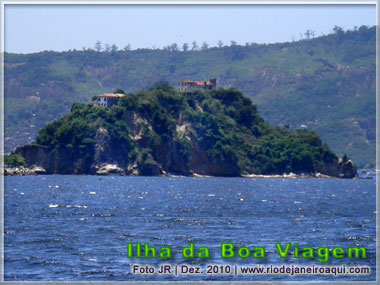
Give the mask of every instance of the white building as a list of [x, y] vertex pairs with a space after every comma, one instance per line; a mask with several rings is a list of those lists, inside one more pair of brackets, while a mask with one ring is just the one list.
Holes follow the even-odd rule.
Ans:
[[107, 107], [111, 107], [116, 104], [117, 104], [119, 99], [125, 96], [124, 94], [116, 94], [110, 93], [106, 93], [97, 96], [96, 105], [101, 106]]

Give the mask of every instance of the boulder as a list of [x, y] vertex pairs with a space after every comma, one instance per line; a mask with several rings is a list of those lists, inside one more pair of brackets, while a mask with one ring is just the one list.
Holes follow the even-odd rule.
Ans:
[[7, 176], [19, 176], [32, 175], [36, 175], [36, 173], [32, 170], [31, 169], [20, 166], [21, 167], [8, 167], [4, 168], [4, 175]]
[[96, 172], [96, 174], [101, 175], [123, 175], [125, 174], [123, 169], [121, 168], [116, 164], [103, 164], [97, 167], [98, 169]]
[[349, 159], [339, 158], [338, 162], [339, 168], [339, 177], [342, 178], [354, 178], [358, 176], [357, 171], [357, 169], [354, 163]]
[[31, 171], [32, 171], [36, 174], [46, 174], [46, 170], [42, 167], [40, 166], [34, 165], [31, 167]]
[[335, 178], [333, 177], [328, 175], [322, 174], [318, 172], [319, 173], [316, 173], [315, 177], [318, 178]]
[[157, 162], [153, 161], [148, 161], [150, 162], [146, 162], [142, 165], [139, 165], [139, 175], [146, 176], [155, 176], [162, 175], [163, 173], [163, 171], [161, 167]]

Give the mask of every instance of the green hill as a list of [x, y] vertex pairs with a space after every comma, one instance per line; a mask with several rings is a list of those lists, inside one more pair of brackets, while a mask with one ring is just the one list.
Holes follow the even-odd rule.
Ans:
[[238, 176], [248, 174], [271, 174], [296, 173], [312, 174], [320, 173], [332, 176], [342, 176], [352, 178], [356, 171], [344, 172], [342, 164], [314, 132], [303, 130], [292, 131], [285, 128], [271, 126], [260, 117], [251, 101], [236, 89], [219, 89], [207, 91], [178, 92], [167, 83], [160, 83], [148, 91], [128, 94], [111, 108], [76, 103], [72, 107], [70, 113], [62, 118], [47, 125], [40, 131], [35, 144], [17, 148], [15, 152], [24, 157], [27, 166], [37, 165], [42, 167], [49, 173], [78, 174], [93, 174], [108, 173], [111, 167], [113, 172], [132, 175], [159, 175], [167, 173], [186, 175], [197, 174], [219, 176]]
[[373, 167], [375, 162], [376, 70], [376, 29], [363, 26], [354, 31], [345, 31], [338, 29], [331, 35], [289, 43], [236, 45], [198, 50], [180, 51], [174, 47], [158, 50], [144, 49], [128, 51], [105, 51], [99, 52], [91, 50], [60, 52], [51, 52], [47, 51], [33, 54], [5, 54], [5, 150], [8, 152], [18, 145], [34, 140], [39, 129], [49, 122], [66, 114], [74, 102], [87, 103], [93, 95], [120, 88], [130, 92], [147, 89], [155, 82], [165, 80], [174, 86], [180, 79], [205, 80], [212, 76], [217, 78], [219, 86], [228, 87], [235, 86], [251, 99], [265, 119], [275, 125], [288, 125], [292, 129], [305, 128], [315, 130], [337, 155], [347, 154], [361, 167]]

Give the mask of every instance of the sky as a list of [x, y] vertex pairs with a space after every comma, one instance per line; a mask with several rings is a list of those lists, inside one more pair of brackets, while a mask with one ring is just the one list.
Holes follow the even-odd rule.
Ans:
[[22, 5], [6, 4], [5, 9], [5, 30], [4, 39], [5, 51], [16, 53], [31, 53], [46, 50], [64, 51], [72, 49], [93, 48], [98, 40], [103, 44], [115, 44], [121, 49], [130, 44], [132, 49], [143, 48], [161, 48], [176, 42], [180, 47], [185, 43], [197, 42], [199, 46], [206, 42], [211, 46], [216, 46], [219, 40], [226, 44], [234, 41], [240, 44], [251, 43], [272, 43], [299, 40], [306, 30], [314, 30], [316, 36], [330, 33], [336, 24], [344, 29], [352, 29], [356, 26], [366, 25], [371, 26], [376, 25], [376, 5], [370, 5]]

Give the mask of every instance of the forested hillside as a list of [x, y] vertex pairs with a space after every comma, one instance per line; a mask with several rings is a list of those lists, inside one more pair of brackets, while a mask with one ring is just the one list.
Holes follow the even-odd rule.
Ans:
[[347, 154], [361, 167], [373, 167], [375, 162], [376, 70], [376, 29], [363, 26], [353, 31], [344, 31], [337, 26], [330, 35], [293, 42], [274, 44], [262, 44], [248, 43], [242, 46], [232, 42], [228, 46], [210, 47], [204, 44], [199, 49], [196, 45], [179, 48], [175, 43], [163, 49], [118, 50], [116, 46], [105, 49], [87, 49], [79, 51], [56, 52], [48, 51], [32, 54], [5, 54], [5, 151], [8, 152], [18, 145], [24, 144], [35, 139], [38, 132], [46, 123], [58, 118], [67, 113], [74, 102], [86, 103], [95, 95], [120, 88], [128, 92], [148, 89], [157, 81], [167, 81], [175, 86], [180, 79], [207, 80], [212, 76], [218, 78], [218, 86], [238, 88], [256, 104], [259, 112], [272, 124], [285, 126], [291, 129], [305, 128], [315, 130], [330, 147], [334, 151], [339, 155]]
[[313, 175], [325, 175], [344, 178], [352, 178], [356, 176], [356, 169], [346, 157], [339, 159], [320, 139], [314, 132], [303, 130], [292, 131], [285, 128], [274, 127], [263, 120], [250, 100], [234, 88], [225, 89], [219, 88], [208, 91], [197, 90], [188, 92], [178, 92], [167, 83], [159, 83], [149, 90], [126, 94], [111, 108], [88, 104], [77, 103], [72, 106], [71, 112], [62, 118], [46, 125], [40, 131], [35, 143], [18, 147], [13, 155], [6, 158], [23, 158], [27, 166], [39, 166], [48, 174], [111, 174], [134, 175], [165, 175], [169, 174], [186, 175], [239, 176], [253, 174], [278, 174], [291, 173]]

